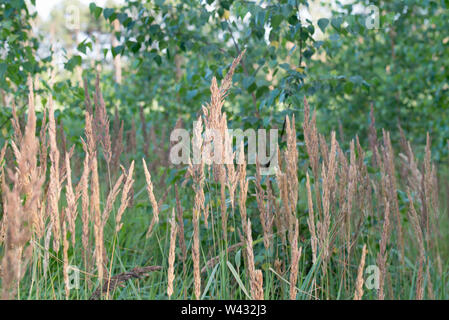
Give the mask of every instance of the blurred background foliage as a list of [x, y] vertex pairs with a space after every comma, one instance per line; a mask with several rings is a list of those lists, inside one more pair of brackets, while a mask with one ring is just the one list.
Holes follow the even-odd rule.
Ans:
[[[358, 134], [362, 142], [367, 143], [367, 130], [371, 105], [376, 117], [376, 127], [391, 130], [394, 141], [398, 141], [398, 123], [403, 127], [408, 139], [425, 146], [425, 133], [430, 130], [434, 154], [439, 162], [447, 156], [446, 142], [449, 138], [448, 100], [449, 78], [449, 0], [329, 1], [283, 0], [277, 1], [189, 0], [106, 1], [103, 5], [78, 1], [60, 0], [46, 20], [36, 14], [35, 0], [1, 0], [0, 5], [0, 108], [1, 140], [8, 139], [12, 133], [10, 122], [13, 102], [22, 118], [26, 110], [27, 96], [25, 89], [27, 74], [34, 75], [44, 106], [48, 92], [52, 93], [58, 105], [58, 117], [73, 143], [78, 143], [83, 128], [84, 106], [83, 77], [93, 89], [96, 70], [100, 71], [102, 91], [112, 119], [116, 108], [119, 118], [124, 120], [125, 130], [129, 130], [133, 121], [139, 126], [139, 113], [141, 109], [147, 125], [161, 135], [162, 128], [170, 130], [180, 118], [187, 128], [208, 98], [211, 78], [215, 75], [220, 81], [235, 56], [246, 48], [246, 54], [234, 77], [234, 85], [225, 105], [231, 128], [281, 128], [286, 114], [294, 113], [301, 120], [304, 95], [317, 111], [320, 130], [326, 134], [331, 130], [351, 138]], [[372, 20], [372, 4], [378, 8], [379, 28], [367, 28], [367, 22]]]

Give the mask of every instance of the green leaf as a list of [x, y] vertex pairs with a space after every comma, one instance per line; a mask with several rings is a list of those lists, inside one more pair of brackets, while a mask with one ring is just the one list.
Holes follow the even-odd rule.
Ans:
[[235, 262], [238, 270], [240, 268], [241, 262], [241, 250], [238, 250], [235, 256]]
[[3, 79], [7, 69], [7, 64], [5, 63], [0, 63], [0, 79], [4, 80]]
[[221, 263], [217, 263], [212, 272], [211, 276], [210, 276], [206, 286], [201, 297], [201, 299], [202, 301], [205, 297], [210, 287], [215, 276], [215, 274], [220, 264]]
[[344, 86], [344, 92], [347, 94], [351, 94], [353, 90], [353, 83], [351, 82], [346, 82]]
[[247, 89], [253, 84], [255, 80], [254, 77], [250, 76], [248, 77], [246, 77], [243, 81], [243, 85], [245, 89]]
[[154, 58], [154, 59], [158, 65], [161, 65], [162, 63], [162, 59], [160, 55], [156, 55]]
[[113, 57], [117, 57], [116, 56], [123, 53], [124, 47], [123, 45], [118, 45], [120, 46], [113, 47], [111, 50]]
[[227, 261], [227, 265], [235, 279], [239, 285], [239, 286], [244, 293], [247, 297], [249, 299], [251, 299], [251, 297], [248, 293], [236, 270], [235, 269], [229, 261]]
[[81, 56], [77, 55], [75, 55], [65, 63], [65, 69], [71, 71], [73, 71], [75, 67], [81, 65], [82, 61], [82, 60]]
[[105, 8], [103, 14], [105, 19], [107, 20], [111, 18], [115, 14], [115, 10], [111, 8]]
[[274, 15], [271, 19], [271, 25], [273, 28], [274, 29], [278, 28], [281, 23], [283, 20], [284, 19], [282, 15]]
[[86, 40], [82, 41], [82, 42], [78, 44], [77, 49], [79, 51], [83, 53], [84, 54], [86, 54], [86, 49], [87, 47], [91, 49], [92, 51], [92, 43], [90, 42], [86, 42]]
[[315, 52], [316, 51], [312, 48], [309, 48], [305, 50], [303, 54], [306, 59], [309, 59]]
[[186, 96], [187, 100], [191, 100], [192, 99], [198, 94], [198, 90], [190, 90], [188, 91]]
[[318, 25], [321, 31], [324, 33], [327, 26], [328, 26], [329, 22], [330, 21], [326, 18], [320, 18], [317, 23], [318, 23]]
[[117, 15], [117, 18], [120, 22], [121, 23], [123, 24], [128, 17], [129, 16], [125, 13], [121, 13]]
[[343, 19], [340, 17], [335, 17], [337, 18], [332, 18], [331, 23], [332, 26], [338, 31], [340, 31], [342, 23], [343, 23]]
[[101, 7], [95, 6], [97, 5], [93, 2], [89, 4], [89, 7], [90, 11], [95, 17], [97, 19], [99, 18], [101, 14], [103, 9]]

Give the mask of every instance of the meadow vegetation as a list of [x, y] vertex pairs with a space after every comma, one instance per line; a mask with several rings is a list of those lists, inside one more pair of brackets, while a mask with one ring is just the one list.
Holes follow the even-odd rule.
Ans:
[[[65, 45], [71, 50], [62, 72], [50, 57], [44, 60], [38, 55], [39, 39], [32, 35], [30, 21], [34, 18], [25, 3], [0, 2], [0, 23], [8, 26], [0, 31], [2, 43], [8, 44], [8, 51], [0, 57], [0, 132], [0, 297], [4, 299], [322, 299], [449, 299], [449, 273], [449, 127], [447, 121], [447, 60], [443, 59], [448, 37], [441, 32], [447, 24], [447, 1], [418, 4], [414, 1], [368, 1], [380, 6], [381, 21], [388, 32], [367, 30], [355, 20], [342, 27], [341, 10], [317, 21], [324, 40], [317, 40], [312, 22], [301, 21], [301, 6], [309, 1], [280, 1], [264, 5], [249, 1], [214, 1], [193, 2], [187, 1], [127, 1], [122, 7], [102, 8], [92, 3], [87, 11], [86, 40]], [[248, 141], [237, 145], [236, 139], [215, 139], [203, 133], [210, 128], [229, 138], [228, 129], [279, 129], [278, 165], [272, 175], [264, 175], [263, 163], [249, 164]], [[176, 141], [169, 139], [173, 129], [186, 129], [190, 134], [192, 151], [204, 151], [217, 146], [232, 162], [173, 164], [169, 154]], [[102, 58], [88, 56], [104, 34], [113, 37]], [[428, 42], [411, 43], [410, 37], [422, 31], [430, 34]], [[422, 68], [415, 65], [418, 56], [425, 57]], [[353, 70], [358, 63], [364, 66], [358, 75]], [[413, 75], [401, 84], [404, 71]], [[130, 9], [138, 9], [139, 15], [131, 18]], [[267, 39], [265, 25], [273, 27]]]

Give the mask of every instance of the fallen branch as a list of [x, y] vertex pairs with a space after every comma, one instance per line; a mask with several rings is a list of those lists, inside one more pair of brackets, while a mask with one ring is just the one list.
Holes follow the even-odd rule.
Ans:
[[137, 267], [128, 272], [121, 273], [114, 276], [109, 279], [109, 281], [106, 280], [102, 285], [97, 288], [90, 298], [90, 300], [97, 300], [104, 294], [106, 294], [112, 291], [123, 282], [129, 279], [135, 278], [139, 279], [148, 276], [150, 272], [158, 271], [163, 268], [160, 266], [148, 266], [146, 267]]

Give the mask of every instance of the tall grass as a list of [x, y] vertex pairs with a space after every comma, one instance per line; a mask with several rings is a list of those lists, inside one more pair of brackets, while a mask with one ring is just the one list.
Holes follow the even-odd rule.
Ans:
[[[431, 156], [429, 135], [422, 164], [417, 161], [411, 146], [402, 135], [400, 152], [395, 152], [388, 132], [383, 129], [379, 139], [373, 111], [370, 116], [369, 151], [362, 150], [358, 137], [348, 142], [349, 150], [343, 150], [333, 131], [328, 139], [317, 131], [316, 116], [305, 98], [302, 136], [297, 134], [295, 116], [286, 118], [286, 149], [279, 152], [279, 165], [274, 176], [262, 176], [259, 162], [254, 168], [246, 164], [243, 144], [232, 150], [232, 141], [226, 139], [222, 142], [203, 135], [203, 128], [216, 129], [226, 137], [228, 125], [223, 107], [234, 71], [242, 59], [243, 53], [233, 61], [220, 87], [214, 77], [210, 89], [212, 98], [204, 106], [193, 130], [192, 148], [200, 151], [212, 144], [221, 143], [222, 156], [238, 160], [237, 164], [208, 164], [196, 161], [186, 168], [171, 166], [171, 170], [185, 176], [172, 187], [164, 185], [164, 177], [153, 163], [148, 166], [150, 146], [157, 141], [155, 128], [148, 130], [144, 112], [140, 111], [141, 131], [137, 131], [134, 119], [123, 143], [124, 123], [116, 113], [112, 138], [109, 132], [110, 122], [97, 74], [93, 103], [85, 80], [86, 109], [84, 137], [80, 137], [84, 152], [67, 151], [57, 142], [64, 138], [64, 132], [58, 131], [51, 96], [39, 132], [36, 123], [33, 85], [29, 79], [28, 118], [23, 130], [15, 113], [13, 118], [14, 138], [0, 149], [0, 168], [2, 204], [1, 237], [1, 290], [3, 299], [97, 299], [101, 298], [164, 299], [431, 299], [447, 299], [448, 275], [448, 215], [440, 196], [447, 194]], [[137, 138], [142, 138], [144, 159], [140, 168], [123, 151], [136, 156], [138, 147]], [[154, 147], [161, 166], [169, 166], [162, 144]], [[374, 278], [364, 270], [373, 265], [380, 272]], [[79, 274], [80, 282], [78, 288], [72, 288], [73, 274]], [[74, 163], [83, 164], [76, 179], [72, 168]], [[304, 136], [304, 146], [296, 139]]]

